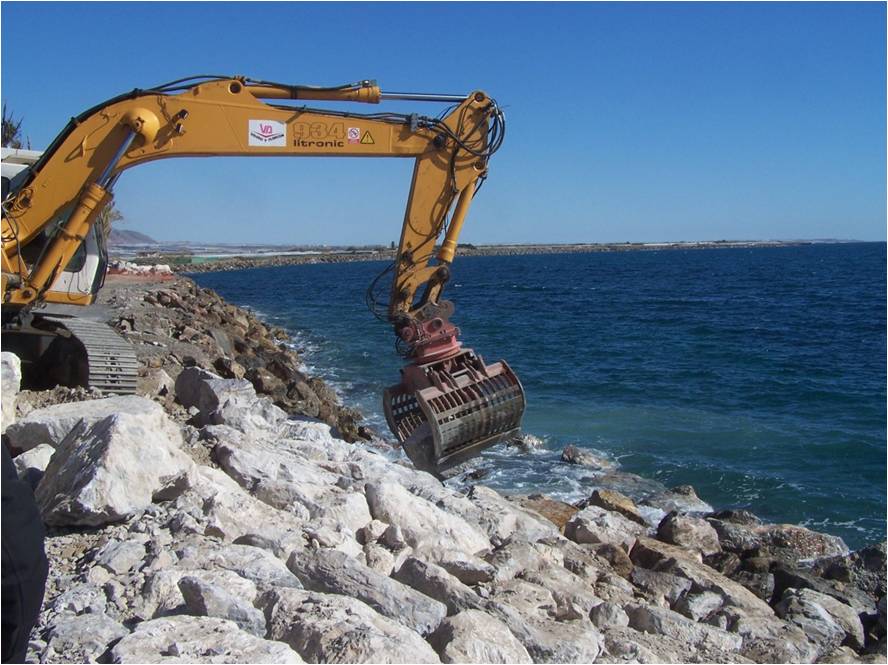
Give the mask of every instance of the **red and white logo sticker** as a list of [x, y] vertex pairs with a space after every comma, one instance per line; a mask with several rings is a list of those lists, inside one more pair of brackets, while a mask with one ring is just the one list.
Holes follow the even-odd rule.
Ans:
[[348, 143], [360, 143], [360, 128], [354, 127], [349, 127], [347, 130], [347, 135]]
[[249, 120], [249, 128], [248, 145], [252, 146], [273, 147], [286, 147], [286, 125], [282, 122], [271, 120]]

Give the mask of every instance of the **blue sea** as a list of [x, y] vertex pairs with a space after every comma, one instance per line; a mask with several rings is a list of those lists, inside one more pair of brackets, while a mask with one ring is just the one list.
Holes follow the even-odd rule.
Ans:
[[[880, 242], [769, 248], [653, 251], [457, 258], [447, 296], [454, 301], [463, 342], [491, 362], [505, 358], [521, 378], [529, 400], [523, 429], [544, 443], [537, 451], [499, 445], [479, 462], [489, 473], [483, 482], [503, 492], [541, 492], [571, 501], [588, 496], [595, 481], [589, 470], [558, 461], [565, 444], [587, 447], [613, 460], [621, 469], [670, 486], [691, 483], [701, 498], [717, 508], [747, 508], [767, 521], [796, 523], [843, 537], [852, 549], [886, 537], [886, 245]], [[380, 399], [384, 387], [397, 382], [401, 365], [390, 326], [375, 319], [364, 305], [365, 289], [385, 263], [366, 262], [325, 265], [308, 265], [191, 275], [199, 284], [289, 330], [311, 371], [331, 381], [347, 402], [359, 407], [380, 432], [386, 432]]]

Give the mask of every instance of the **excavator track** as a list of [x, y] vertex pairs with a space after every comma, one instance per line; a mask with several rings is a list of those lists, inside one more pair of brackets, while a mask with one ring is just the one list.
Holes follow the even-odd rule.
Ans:
[[67, 329], [85, 348], [88, 365], [88, 385], [108, 393], [125, 394], [134, 394], [136, 390], [139, 364], [132, 345], [105, 323], [77, 317], [59, 316], [43, 316]]

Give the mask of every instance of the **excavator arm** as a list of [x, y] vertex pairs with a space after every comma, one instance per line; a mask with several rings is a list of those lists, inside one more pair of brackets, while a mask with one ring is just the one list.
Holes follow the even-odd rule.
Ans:
[[[175, 157], [234, 156], [402, 157], [416, 160], [385, 314], [402, 341], [411, 364], [403, 370], [403, 382], [387, 391], [385, 407], [390, 426], [401, 441], [423, 439], [418, 448], [429, 451], [432, 466], [453, 463], [515, 432], [525, 405], [522, 386], [504, 363], [487, 366], [471, 350], [460, 349], [457, 328], [449, 321], [453, 306], [439, 298], [449, 276], [460, 232], [474, 194], [487, 173], [488, 161], [503, 140], [503, 116], [494, 101], [481, 91], [465, 96], [384, 93], [370, 80], [330, 89], [287, 85], [236, 77], [198, 77], [121, 95], [75, 117], [3, 202], [2, 237], [2, 301], [5, 319], [40, 303], [90, 304], [100, 283], [74, 288], [61, 277], [112, 196], [113, 185], [125, 170], [146, 162]], [[312, 108], [280, 100], [368, 103], [375, 104], [389, 99], [446, 102], [453, 106], [444, 117], [387, 113], [361, 114]]]

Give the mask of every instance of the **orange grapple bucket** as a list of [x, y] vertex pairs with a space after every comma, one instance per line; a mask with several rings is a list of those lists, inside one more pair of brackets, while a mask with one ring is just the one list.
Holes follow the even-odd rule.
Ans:
[[402, 444], [418, 436], [426, 440], [410, 442], [425, 448], [423, 456], [436, 470], [443, 470], [478, 454], [484, 449], [517, 435], [526, 404], [524, 390], [518, 378], [505, 361], [485, 365], [482, 359], [470, 349], [463, 349], [456, 357], [422, 364], [409, 365], [402, 370], [403, 383], [387, 388], [384, 394], [384, 410], [389, 427]]

